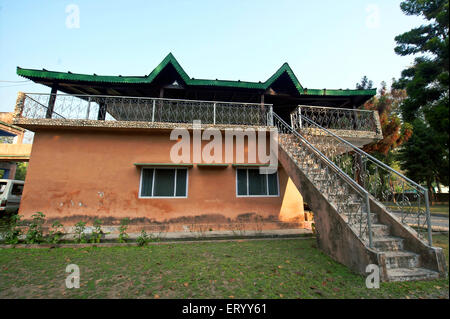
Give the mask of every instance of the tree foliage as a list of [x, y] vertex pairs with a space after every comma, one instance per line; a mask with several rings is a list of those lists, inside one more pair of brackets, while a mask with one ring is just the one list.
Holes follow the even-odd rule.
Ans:
[[[417, 182], [426, 184], [428, 189], [431, 194], [434, 193], [433, 184], [439, 185], [440, 184], [449, 185], [448, 175], [443, 175], [440, 173], [443, 169], [448, 168], [449, 162], [447, 158], [441, 156], [443, 150], [436, 149], [435, 138], [433, 131], [429, 127], [423, 120], [418, 118], [413, 123], [414, 134], [410, 138], [399, 151], [398, 158], [402, 167], [410, 178]], [[445, 146], [439, 146], [442, 148]]]
[[368, 76], [363, 76], [363, 77], [360, 82], [356, 84], [356, 89], [361, 90], [372, 89], [373, 87], [373, 81], [370, 80], [366, 77]]
[[[438, 181], [448, 185], [449, 131], [449, 42], [448, 34], [449, 28], [449, 0], [406, 0], [401, 3], [401, 9], [407, 15], [423, 16], [427, 23], [402, 34], [395, 38], [397, 45], [395, 49], [396, 53], [403, 56], [410, 55], [417, 55], [413, 65], [402, 71], [401, 78], [393, 84], [396, 89], [406, 89], [407, 97], [401, 105], [401, 113], [404, 121], [412, 123], [414, 133], [402, 152], [402, 168], [408, 172], [409, 176], [425, 182]], [[423, 178], [417, 177], [414, 167], [421, 170], [421, 174], [425, 173], [432, 175]], [[419, 150], [424, 152], [426, 148], [428, 158], [426, 162], [424, 156], [416, 157]], [[427, 144], [419, 139], [424, 138]], [[417, 165], [412, 162], [417, 161]]]
[[401, 103], [405, 100], [406, 96], [405, 90], [392, 89], [388, 90], [385, 82], [382, 82], [379, 94], [365, 103], [363, 109], [378, 111], [380, 118], [380, 122], [382, 130], [383, 138], [382, 140], [369, 144], [364, 147], [364, 151], [372, 154], [379, 158], [388, 164], [393, 160], [392, 151], [408, 140], [412, 134], [412, 126], [408, 123], [403, 123], [398, 113], [399, 113]]

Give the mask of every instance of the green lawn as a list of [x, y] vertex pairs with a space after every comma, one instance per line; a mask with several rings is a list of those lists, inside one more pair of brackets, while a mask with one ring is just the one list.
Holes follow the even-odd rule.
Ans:
[[430, 206], [430, 212], [433, 216], [433, 214], [446, 215], [448, 218], [449, 214], [449, 205], [443, 205], [438, 204]]
[[[380, 289], [366, 289], [364, 277], [352, 273], [345, 267], [335, 262], [316, 248], [315, 239], [297, 239], [293, 240], [273, 240], [177, 244], [154, 245], [143, 247], [24, 249], [0, 249], [0, 298], [449, 298], [449, 279], [429, 281], [400, 283], [382, 283]], [[73, 262], [81, 267], [81, 287], [77, 289], [65, 289], [65, 266]], [[445, 247], [448, 263], [448, 235], [438, 235], [434, 237], [436, 245]]]

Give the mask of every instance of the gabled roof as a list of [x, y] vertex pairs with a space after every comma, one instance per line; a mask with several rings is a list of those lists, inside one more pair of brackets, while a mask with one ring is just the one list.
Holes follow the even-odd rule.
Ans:
[[71, 81], [105, 83], [132, 84], [151, 84], [166, 67], [170, 64], [175, 70], [182, 80], [189, 86], [204, 86], [225, 87], [251, 89], [266, 90], [284, 74], [287, 74], [292, 83], [300, 95], [304, 94], [311, 95], [376, 95], [376, 89], [370, 90], [318, 90], [304, 89], [288, 64], [284, 63], [275, 73], [264, 82], [257, 82], [220, 80], [196, 79], [192, 78], [185, 72], [172, 53], [169, 53], [155, 69], [148, 76], [109, 76], [80, 74], [69, 72], [58, 72], [45, 70], [27, 69], [17, 67], [17, 75], [36, 81], [40, 79], [47, 80]]

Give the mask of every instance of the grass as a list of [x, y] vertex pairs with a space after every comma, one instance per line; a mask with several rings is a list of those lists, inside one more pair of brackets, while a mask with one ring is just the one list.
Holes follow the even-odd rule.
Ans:
[[434, 214], [449, 216], [449, 206], [448, 204], [444, 205], [439, 204], [435, 204], [435, 205], [430, 206], [430, 211], [431, 215], [436, 215]]
[[[449, 205], [447, 204], [433, 204], [435, 205], [430, 205], [430, 211], [431, 215], [444, 215], [448, 217], [449, 215]], [[398, 210], [397, 209], [397, 206], [393, 203], [391, 202], [387, 202], [383, 204], [388, 208], [394, 211]]]
[[[154, 245], [143, 247], [28, 249], [2, 249], [0, 253], [0, 298], [449, 298], [449, 279], [442, 279], [430, 281], [398, 283], [381, 283], [380, 289], [366, 289], [364, 277], [351, 272], [344, 266], [335, 262], [316, 248], [315, 239], [296, 239], [292, 240], [272, 240]], [[66, 266], [73, 263], [80, 267], [80, 289], [65, 289]], [[434, 236], [435, 244], [445, 249], [448, 264], [448, 234]]]

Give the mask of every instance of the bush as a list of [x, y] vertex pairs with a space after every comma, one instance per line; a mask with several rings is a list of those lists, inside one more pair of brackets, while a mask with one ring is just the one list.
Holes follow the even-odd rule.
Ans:
[[27, 234], [25, 239], [26, 243], [30, 244], [41, 243], [43, 240], [43, 225], [45, 221], [45, 216], [42, 212], [38, 212], [34, 214], [33, 213], [31, 222], [29, 225]]
[[102, 222], [100, 219], [95, 219], [93, 224], [94, 228], [92, 232], [91, 241], [91, 243], [100, 243], [102, 235], [104, 234], [101, 228]]
[[75, 242], [78, 243], [87, 243], [87, 238], [85, 233], [86, 223], [81, 221], [76, 224], [75, 225], [75, 235], [76, 233]]
[[47, 238], [47, 242], [49, 243], [56, 244], [60, 243], [62, 238], [64, 235], [64, 230], [63, 226], [59, 221], [55, 221], [52, 225], [51, 229], [49, 230], [49, 234]]
[[119, 243], [125, 243], [129, 237], [129, 236], [126, 232], [126, 231], [128, 227], [129, 219], [127, 218], [125, 218], [121, 220], [121, 225], [119, 229]]
[[6, 244], [15, 244], [19, 243], [19, 237], [22, 233], [21, 228], [20, 230], [21, 220], [21, 216], [19, 215], [12, 215], [9, 222], [8, 227], [4, 235], [4, 240]]
[[138, 246], [143, 246], [150, 242], [151, 238], [145, 231], [146, 230], [142, 230], [140, 235], [139, 238], [138, 236], [136, 241], [137, 241]]

